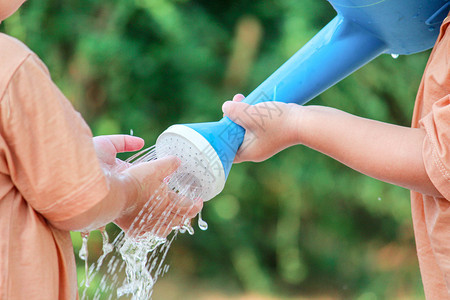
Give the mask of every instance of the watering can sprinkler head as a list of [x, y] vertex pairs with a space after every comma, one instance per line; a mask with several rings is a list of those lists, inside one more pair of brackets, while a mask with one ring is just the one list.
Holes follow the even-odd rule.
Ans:
[[[217, 128], [214, 123], [219, 124], [219, 122], [214, 122], [210, 123], [202, 123], [186, 125], [173, 125], [163, 132], [158, 138], [156, 142], [156, 155], [158, 158], [168, 155], [176, 156], [181, 162], [180, 167], [172, 176], [171, 180], [177, 184], [189, 181], [189, 185], [193, 185], [200, 190], [195, 193], [205, 201], [210, 200], [222, 191], [224, 187], [227, 175], [232, 164], [232, 160], [228, 162], [223, 159], [227, 156], [221, 152], [221, 146], [215, 148], [213, 139], [216, 138], [210, 135], [204, 134], [208, 131], [213, 132], [212, 128]], [[230, 151], [228, 156], [233, 160], [238, 147], [234, 151]], [[181, 187], [172, 187], [169, 181], [169, 187], [177, 189]], [[204, 130], [198, 127], [203, 127]]]
[[[278, 101], [301, 104], [305, 103], [381, 54], [386, 53], [396, 55], [410, 54], [426, 50], [432, 47], [439, 33], [439, 26], [447, 15], [450, 8], [450, 0], [328, 0], [337, 12], [337, 16], [284, 64], [250, 94], [243, 102], [251, 104], [267, 101]], [[217, 122], [179, 125], [171, 126], [158, 137], [156, 144], [157, 156], [176, 155], [182, 162], [180, 167], [173, 176], [184, 177], [188, 176], [201, 192], [202, 200], [207, 201], [222, 191], [236, 153], [242, 143], [245, 130], [226, 117]]]

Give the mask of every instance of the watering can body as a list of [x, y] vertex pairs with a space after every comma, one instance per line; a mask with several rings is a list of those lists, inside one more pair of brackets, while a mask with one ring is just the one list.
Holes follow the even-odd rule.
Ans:
[[[450, 2], [446, 0], [328, 0], [337, 12], [337, 16], [284, 64], [251, 93], [246, 98], [243, 102], [254, 104], [266, 101], [278, 101], [304, 104], [322, 92], [383, 53], [398, 55], [410, 54], [423, 51], [432, 47], [438, 35], [440, 25], [450, 9]], [[223, 167], [224, 181], [228, 175], [237, 150], [242, 143], [245, 131], [226, 117], [217, 122], [190, 124], [183, 124], [197, 133], [207, 141], [215, 151]]]

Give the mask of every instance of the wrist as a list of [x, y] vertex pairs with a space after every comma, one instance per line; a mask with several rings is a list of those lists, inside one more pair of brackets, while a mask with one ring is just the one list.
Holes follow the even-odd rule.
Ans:
[[290, 145], [295, 145], [302, 144], [302, 121], [304, 118], [305, 112], [307, 108], [303, 106], [295, 104], [291, 104], [292, 106], [289, 115], [288, 119], [289, 129], [289, 141]]
[[118, 214], [114, 219], [113, 222], [117, 225], [124, 230], [128, 230], [132, 223], [136, 214], [136, 210], [138, 209], [138, 200], [142, 195], [142, 189], [139, 181], [130, 174], [126, 172], [120, 174], [116, 174], [115, 178], [111, 182], [112, 187], [112, 191], [116, 196], [115, 201], [120, 203], [120, 208]]
[[132, 175], [128, 173], [123, 173], [118, 176], [121, 184], [120, 185], [121, 187], [119, 193], [121, 195], [121, 199], [123, 204], [119, 217], [127, 215], [133, 212], [137, 207], [138, 200], [142, 195], [142, 188], [140, 182]]

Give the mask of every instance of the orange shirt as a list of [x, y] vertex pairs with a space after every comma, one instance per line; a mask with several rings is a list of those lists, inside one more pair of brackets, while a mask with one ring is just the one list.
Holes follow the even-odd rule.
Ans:
[[93, 147], [91, 131], [69, 102], [53, 83], [45, 66], [28, 48], [18, 41], [0, 33], [0, 299], [77, 299], [76, 270], [72, 244], [69, 233], [59, 230], [51, 225], [51, 221], [61, 221], [74, 217], [90, 208], [107, 195], [108, 188]]
[[450, 22], [450, 17], [447, 17], [442, 25], [440, 34], [427, 64], [417, 96], [412, 125], [414, 127], [424, 128], [427, 134], [423, 146], [423, 159], [428, 175], [435, 186], [445, 198], [436, 198], [413, 192], [411, 194], [412, 212], [417, 250], [424, 288], [427, 299], [450, 299], [450, 153], [450, 30], [447, 30]]

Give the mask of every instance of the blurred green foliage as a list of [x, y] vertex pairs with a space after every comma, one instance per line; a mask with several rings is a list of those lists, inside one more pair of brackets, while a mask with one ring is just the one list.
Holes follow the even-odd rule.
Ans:
[[[95, 134], [128, 133], [131, 129], [151, 145], [162, 131], [172, 124], [211, 121], [221, 118], [221, 104], [238, 92], [247, 93], [253, 89], [294, 53], [334, 16], [335, 12], [326, 1], [309, 0], [229, 1], [181, 0], [136, 0], [84, 1], [30, 0], [17, 13], [0, 25], [1, 30], [22, 40], [48, 64], [54, 80], [85, 118]], [[413, 237], [408, 191], [363, 176], [316, 152], [299, 146], [284, 151], [267, 161], [259, 164], [245, 163], [233, 167], [224, 191], [204, 206], [203, 217], [210, 224], [207, 231], [179, 237], [172, 247], [168, 259], [172, 269], [161, 281], [161, 287], [170, 286], [170, 281], [191, 283], [183, 292], [185, 299], [197, 287], [230, 295], [253, 293], [283, 298], [320, 295], [328, 298], [380, 299], [419, 298], [423, 297]], [[384, 55], [316, 98], [311, 103], [336, 107], [357, 115], [407, 126], [410, 122], [415, 96], [427, 58], [428, 52], [397, 59]], [[247, 42], [237, 34], [241, 30], [255, 41], [241, 51], [235, 51], [238, 44]], [[90, 247], [100, 249], [101, 238], [97, 235], [90, 239]], [[156, 285], [155, 297], [168, 300], [163, 287], [160, 291]], [[80, 239], [74, 234], [75, 249], [79, 249]], [[245, 70], [232, 69], [236, 66], [245, 66]]]

